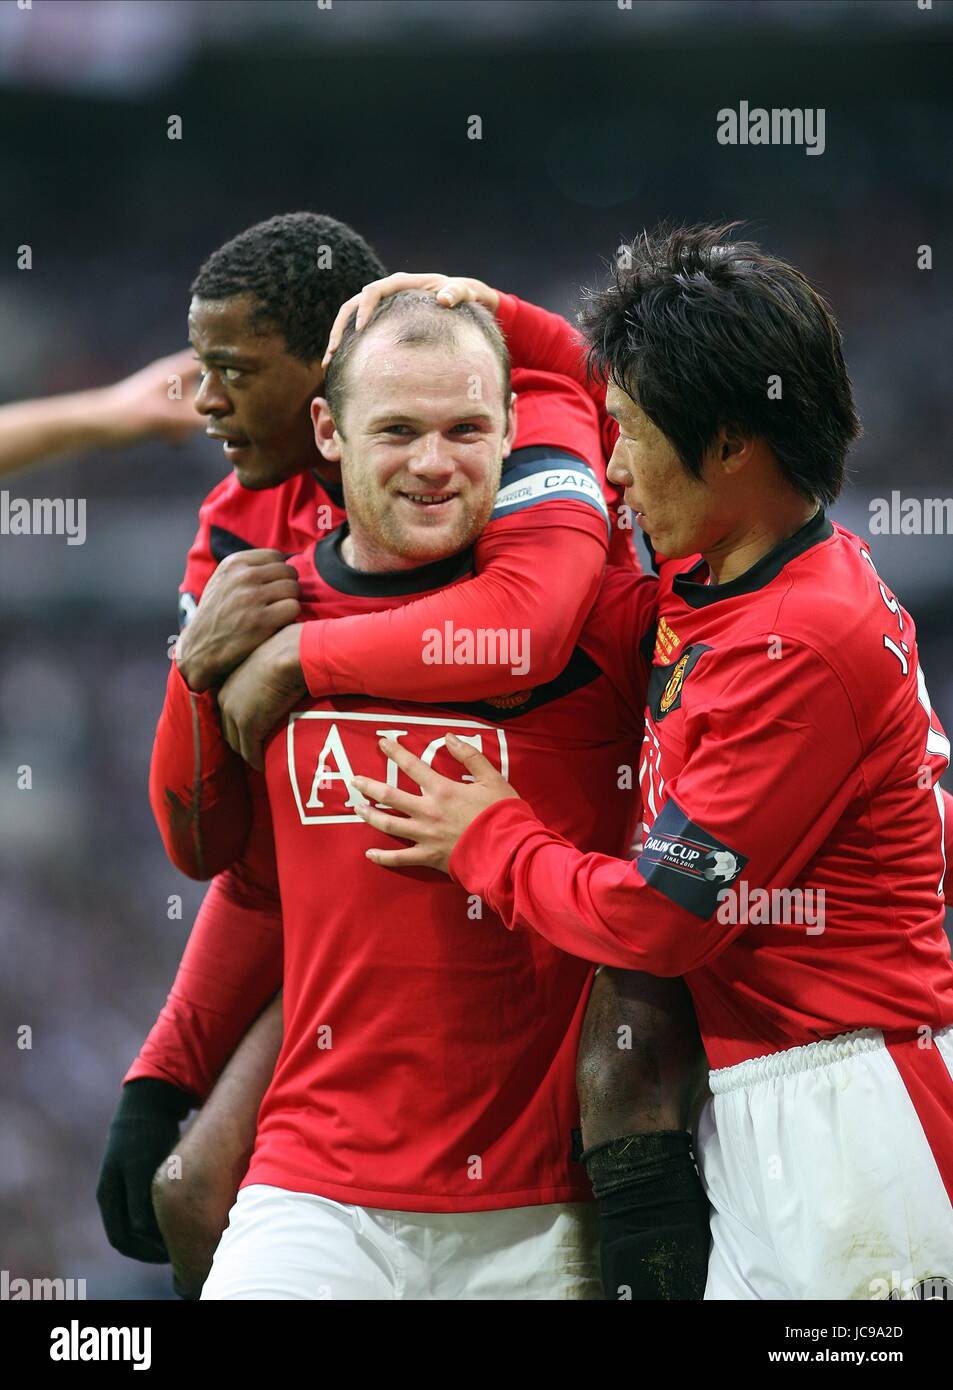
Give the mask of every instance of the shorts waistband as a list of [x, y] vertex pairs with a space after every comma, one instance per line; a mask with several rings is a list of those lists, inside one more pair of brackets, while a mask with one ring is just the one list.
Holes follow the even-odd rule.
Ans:
[[747, 1088], [765, 1081], [821, 1068], [853, 1056], [882, 1051], [886, 1046], [883, 1033], [875, 1029], [863, 1029], [830, 1039], [787, 1049], [761, 1057], [747, 1060], [733, 1066], [712, 1070], [709, 1077], [712, 1092], [716, 1095]]

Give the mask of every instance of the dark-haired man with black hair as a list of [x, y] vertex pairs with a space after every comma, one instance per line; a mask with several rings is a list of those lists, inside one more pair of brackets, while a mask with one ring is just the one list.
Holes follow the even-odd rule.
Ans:
[[[281, 556], [344, 517], [339, 485], [314, 448], [309, 419], [310, 402], [320, 386], [324, 335], [340, 297], [383, 270], [372, 248], [346, 224], [319, 214], [301, 212], [278, 216], [249, 228], [212, 253], [193, 280], [189, 327], [202, 372], [195, 405], [242, 474], [230, 473], [204, 500], [180, 595], [180, 621], [185, 627], [219, 562], [232, 552], [249, 552], [258, 562], [244, 591], [222, 584], [220, 594], [269, 631], [298, 611]], [[169, 999], [127, 1077], [108, 1140], [96, 1195], [111, 1244], [130, 1257], [159, 1263], [169, 1258], [154, 1216], [150, 1187], [155, 1169], [177, 1141], [180, 1123], [194, 1105], [205, 1100], [240, 1037], [221, 1025], [226, 1006], [238, 992], [248, 995], [249, 1023], [280, 989], [280, 951], [274, 951], [274, 923], [281, 920], [257, 891], [261, 876], [256, 865], [243, 862], [210, 885]], [[192, 718], [192, 707], [213, 706], [214, 696], [191, 695], [173, 660], [163, 721]], [[244, 1135], [234, 1141], [234, 1119], [220, 1125], [215, 1107], [210, 1114], [222, 1163], [243, 1172]], [[183, 1019], [216, 1040], [205, 1071], [184, 1040]], [[187, 800], [173, 795], [179, 836], [201, 859], [202, 846], [193, 841]], [[253, 959], [247, 977], [229, 967], [228, 941], [244, 940]], [[196, 628], [200, 656], [205, 632], [217, 625], [215, 604], [208, 606]], [[235, 777], [228, 791], [243, 806], [249, 794], [244, 778]], [[219, 1219], [196, 1210], [192, 1218], [201, 1245], [205, 1221]], [[177, 653], [179, 662], [188, 654], [188, 637], [182, 636]], [[240, 661], [241, 649], [233, 643], [231, 655]]]
[[[472, 781], [448, 780], [386, 739], [381, 749], [423, 789], [420, 796], [359, 777], [363, 820], [413, 847], [371, 852], [381, 866], [442, 868], [490, 904], [510, 929], [531, 929], [570, 953], [662, 977], [686, 976], [711, 1068], [712, 1093], [699, 1125], [699, 1160], [714, 1211], [707, 1299], [867, 1299], [949, 1278], [953, 1260], [953, 971], [944, 931], [944, 798], [938, 780], [949, 760], [949, 743], [931, 710], [911, 619], [877, 575], [867, 546], [823, 515], [843, 484], [847, 448], [859, 430], [836, 324], [822, 298], [795, 269], [719, 226], [646, 235], [629, 248], [609, 289], [591, 298], [583, 316], [592, 362], [607, 382], [606, 405], [621, 431], [609, 470], [661, 555], [659, 615], [640, 776], [645, 816], [641, 854], [635, 862], [581, 853], [549, 830], [475, 749], [447, 739]], [[630, 1178], [623, 1137], [589, 1151], [589, 1172], [612, 1185]]]
[[[247, 229], [210, 255], [192, 282], [189, 316], [190, 341], [205, 371], [195, 404], [210, 420], [209, 435], [222, 440], [224, 456], [241, 488], [258, 490], [276, 487], [296, 475], [313, 472], [337, 489], [339, 481], [316, 454], [308, 410], [322, 379], [323, 335], [347, 289], [383, 272], [379, 260], [363, 238], [337, 219], [315, 213], [280, 215]], [[288, 427], [291, 419], [298, 421], [297, 433]]]

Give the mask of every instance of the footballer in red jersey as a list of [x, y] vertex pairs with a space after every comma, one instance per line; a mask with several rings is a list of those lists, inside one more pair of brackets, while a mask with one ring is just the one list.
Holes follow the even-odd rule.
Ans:
[[[237, 471], [207, 498], [182, 588], [185, 619], [221, 559], [266, 581], [252, 586], [260, 598], [278, 592], [278, 601], [261, 605], [273, 615], [290, 607], [279, 555], [261, 555], [263, 545], [287, 553], [339, 521], [340, 491], [316, 451], [300, 453], [297, 404], [313, 387], [288, 347], [314, 361], [309, 335], [326, 334], [330, 316], [314, 283], [314, 244], [333, 243], [342, 274], [368, 279], [375, 271], [372, 254], [354, 233], [331, 219], [296, 213], [252, 228], [211, 257], [195, 283], [191, 325], [205, 371], [198, 403]], [[120, 1249], [142, 1258], [164, 1259], [148, 1199], [149, 1160], [128, 1150], [135, 1133], [154, 1132], [156, 1153], [171, 1146], [183, 1110], [206, 1096], [249, 1024], [273, 997], [281, 982], [280, 915], [258, 863], [245, 860], [214, 880], [166, 1005], [127, 1081], [108, 1150], [99, 1195], [110, 1238]], [[513, 373], [520, 395], [518, 449], [497, 502], [497, 516], [478, 543], [477, 562], [483, 571], [429, 607], [430, 622], [456, 612], [458, 624], [525, 622], [534, 639], [532, 676], [539, 681], [558, 672], [578, 630], [605, 547], [604, 509], [581, 458], [599, 464], [585, 391], [544, 371]], [[462, 666], [420, 667], [421, 617], [388, 623], [385, 633], [372, 613], [362, 617], [322, 664], [320, 681], [329, 688], [359, 688], [349, 673], [369, 631], [377, 660], [363, 678], [373, 687], [418, 693], [473, 695], [525, 683], [523, 672]], [[162, 719], [176, 721], [201, 786], [214, 784], [222, 768], [200, 762], [202, 721], [214, 712], [214, 695], [187, 693], [175, 665], [169, 675], [180, 699], [168, 701]], [[177, 862], [195, 874], [208, 870], [188, 799], [167, 799], [163, 811], [175, 822]], [[261, 789], [233, 767], [224, 777], [224, 804], [260, 803]], [[217, 1236], [215, 1212], [206, 1214], [210, 1235]], [[221, 1154], [226, 1146], [216, 1131], [212, 1149]], [[556, 545], [562, 564], [545, 563]], [[269, 488], [284, 468], [293, 476]], [[248, 948], [245, 958], [234, 948], [239, 939]], [[190, 1138], [204, 1131], [204, 1113]], [[287, 420], [284, 436], [273, 421]], [[304, 631], [331, 626], [314, 621]], [[218, 846], [230, 863], [229, 845]]]
[[[944, 931], [944, 801], [937, 782], [949, 759], [949, 744], [930, 707], [911, 618], [876, 573], [868, 548], [823, 515], [842, 487], [847, 448], [858, 427], [836, 325], [824, 303], [800, 273], [749, 242], [729, 243], [724, 228], [705, 228], [641, 238], [611, 287], [591, 301], [585, 319], [595, 361], [608, 379], [607, 404], [621, 430], [609, 472], [665, 557], [641, 773], [647, 831], [636, 863], [580, 852], [551, 830], [474, 749], [447, 741], [474, 781], [450, 781], [388, 742], [383, 750], [423, 788], [420, 797], [359, 777], [362, 819], [416, 847], [374, 852], [382, 865], [448, 867], [454, 879], [486, 900], [511, 929], [533, 929], [568, 952], [661, 976], [686, 975], [710, 1061], [712, 1095], [699, 1124], [699, 1159], [714, 1212], [707, 1298], [877, 1298], [893, 1287], [944, 1287], [953, 1269], [953, 971]], [[760, 386], [775, 371], [784, 383], [783, 402], [769, 399]]]
[[[597, 1140], [601, 1133], [628, 1133], [640, 1120], [632, 1100], [657, 1091], [658, 1073], [675, 1073], [678, 1083], [662, 1087], [672, 1099], [671, 1119], [660, 1124], [656, 1114], [647, 1127], [664, 1132], [650, 1141], [656, 1148], [647, 1156], [649, 1166], [658, 1169], [663, 1146], [674, 1141], [683, 1143], [691, 1107], [683, 1079], [686, 1058], [690, 1061], [694, 1024], [689, 1011], [679, 1007], [670, 990], [671, 981], [660, 982], [656, 998], [646, 988], [651, 982], [628, 972], [605, 970], [600, 974], [587, 1017], [587, 1034], [594, 1044], [584, 1048], [580, 1064], [581, 1099], [592, 1098], [584, 1117], [589, 1134]], [[150, 1036], [149, 1062], [139, 1062], [140, 1075], [179, 1076], [189, 1073], [213, 1079], [231, 1047], [221, 1048], [239, 1036], [256, 1011], [253, 1000], [269, 998], [280, 975], [280, 952], [272, 945], [277, 915], [259, 908], [260, 918], [254, 916], [248, 882], [242, 881], [243, 913], [263, 954], [270, 955], [272, 965], [254, 974], [253, 986], [267, 985], [262, 995], [240, 992], [226, 978], [235, 967], [234, 934], [229, 930], [228, 901], [223, 898], [224, 912], [212, 910], [219, 883], [214, 884], [200, 919], [210, 947], [207, 960], [200, 959], [198, 928], [189, 945], [181, 972], [162, 1018], [165, 1028], [161, 1038]], [[575, 337], [565, 321], [502, 293], [498, 298], [498, 317], [506, 326], [509, 340], [529, 364], [578, 372], [580, 361]], [[620, 1017], [629, 1028], [634, 1024], [641, 1044], [635, 1055], [625, 1058], [624, 1087], [618, 1086], [618, 1048], [600, 1052], [602, 1037], [609, 1032], [615, 1040]], [[219, 556], [230, 553], [225, 547], [234, 542], [235, 523], [229, 516], [230, 527], [218, 526], [214, 540]], [[245, 504], [241, 526], [247, 534], [255, 519], [247, 507], [248, 491], [232, 488], [231, 506]], [[196, 549], [209, 554], [206, 572], [215, 564], [208, 543], [212, 530], [205, 516]], [[646, 1063], [651, 1075], [640, 1076], [640, 1063], [652, 1036], [665, 1038], [664, 1047], [655, 1048]], [[618, 1185], [602, 1203], [618, 1206], [620, 1202], [631, 1212], [633, 1203]], [[367, 617], [330, 624], [308, 624], [332, 634], [353, 620], [358, 626], [366, 624]], [[206, 1023], [201, 1007], [187, 998], [203, 994], [215, 1011]], [[630, 1164], [633, 1147], [630, 1135], [623, 1143]], [[239, 1099], [234, 1086], [229, 1093], [233, 1113]], [[428, 277], [391, 277], [419, 284]], [[606, 1055], [615, 1070], [608, 1080], [604, 1059]], [[624, 1112], [625, 1122], [612, 1130], [613, 1119]], [[224, 1016], [228, 1012], [239, 1021], [238, 1032]], [[221, 947], [213, 941], [213, 928], [222, 935]], [[606, 433], [610, 438], [615, 423], [608, 418]], [[220, 487], [209, 501], [213, 502], [226, 490]], [[209, 1232], [214, 1244], [220, 1226]], [[627, 1269], [626, 1274], [630, 1287], [636, 1283]], [[669, 1161], [668, 1185], [671, 1189], [672, 1165]], [[265, 1018], [257, 1026], [258, 1033], [268, 1024]], [[196, 1128], [201, 1131], [205, 1115], [204, 1110]], [[195, 1172], [195, 1161], [190, 1154], [190, 1169]], [[236, 1167], [232, 1188], [241, 1173]], [[591, 385], [582, 371], [581, 383]], [[429, 277], [443, 283], [447, 277]], [[256, 494], [264, 502], [269, 494]], [[601, 393], [593, 392], [598, 403]], [[262, 1085], [267, 1073], [262, 1069]], [[668, 1286], [673, 1287], [669, 1271]]]
[[[647, 1174], [663, 1177], [669, 1206], [662, 1224], [668, 1247], [684, 1253], [659, 1277], [657, 1219], [646, 1260], [626, 1255], [623, 1282], [639, 1297], [657, 1297], [663, 1284], [671, 1297], [692, 1296], [694, 1276], [686, 1274], [685, 1249], [700, 1246], [704, 1214], [694, 1220], [685, 1213], [700, 1206], [687, 1138], [693, 1108], [690, 1076], [696, 1030], [690, 1009], [667, 981], [656, 982], [624, 971], [602, 970], [587, 1015], [579, 1080], [587, 1142], [593, 1146], [605, 1135], [622, 1134], [627, 1168], [632, 1168], [636, 1145], [646, 1151], [637, 1182], [643, 1188]], [[184, 1059], [196, 1074], [214, 1078], [221, 1065], [222, 1044], [239, 1036], [268, 992], [240, 995], [222, 980], [235, 966], [234, 936], [229, 937], [227, 914], [211, 912], [214, 887], [200, 924], [209, 946], [207, 967], [202, 958], [200, 932], [196, 931], [161, 1022], [133, 1074], [182, 1076]], [[508, 336], [530, 364], [577, 372], [582, 383], [593, 389], [580, 365], [577, 341], [566, 321], [510, 296], [498, 295], [498, 318], [507, 325]], [[615, 1173], [608, 1173], [606, 1195], [601, 1198], [604, 1249], [620, 1245], [607, 1239], [612, 1215], [618, 1207], [630, 1227], [637, 1204]], [[274, 962], [281, 954], [273, 945], [276, 913], [270, 914], [271, 932], [253, 916], [249, 894], [243, 912], [254, 927], [253, 948], [270, 955], [272, 964], [253, 975], [254, 988], [269, 980], [271, 993], [275, 986]], [[217, 1017], [214, 1028], [203, 1026], [200, 1008], [188, 999], [203, 993], [239, 1024]], [[619, 1073], [618, 1026], [631, 1027], [640, 1044]], [[464, 283], [441, 277], [395, 277], [390, 280], [433, 288]], [[597, 1162], [605, 1166], [607, 1155], [597, 1150], [589, 1159], [591, 1177]], [[604, 413], [604, 390], [600, 391], [606, 436], [616, 427]], [[333, 634], [342, 623], [308, 624]], [[681, 1180], [686, 1188], [677, 1207], [673, 1188]], [[229, 1191], [241, 1173], [236, 1167], [233, 1181], [219, 1185]], [[213, 928], [224, 936], [221, 948], [215, 944]], [[655, 1272], [640, 1283], [639, 1268]], [[232, 1106], [238, 1105], [238, 1090], [231, 1088]], [[614, 1041], [611, 1050], [602, 1045], [609, 1034]], [[181, 1182], [169, 1187], [178, 1194], [184, 1190]], [[221, 1227], [208, 1231], [212, 1244]], [[266, 1018], [257, 1025], [259, 1033], [268, 1026]], [[213, 1061], [203, 1068], [203, 1053]], [[656, 1100], [647, 1110], [645, 1096]], [[497, 293], [481, 286], [487, 297]]]
[[[453, 728], [505, 768], [522, 767], [537, 800], [578, 842], [628, 845], [636, 803], [620, 771], [640, 735], [647, 635], [654, 630], [654, 580], [613, 570], [570, 661], [554, 681], [479, 703], [416, 705], [361, 696], [307, 697], [268, 741], [266, 773], [284, 921], [284, 1039], [274, 1078], [261, 1107], [255, 1151], [202, 1298], [596, 1297], [599, 1289], [591, 1195], [583, 1169], [571, 1161], [570, 1138], [577, 1118], [574, 1057], [592, 967], [526, 935], [472, 933], [481, 906], [448, 881], [428, 873], [402, 876], [382, 902], [353, 785], [358, 768], [389, 776], [378, 746], [382, 735], [407, 741], [426, 762], [453, 766], [443, 747]], [[350, 524], [296, 563], [305, 617], [386, 606], [459, 580], [473, 564], [467, 548], [494, 508], [501, 463], [513, 431], [505, 347], [490, 318], [468, 307], [449, 313], [418, 295], [389, 299], [352, 354], [343, 353], [329, 372], [328, 400], [316, 413], [316, 435], [325, 457], [341, 462]], [[619, 605], [633, 622], [621, 645], [607, 618]], [[484, 382], [480, 411], [467, 399], [467, 381], [476, 369]]]

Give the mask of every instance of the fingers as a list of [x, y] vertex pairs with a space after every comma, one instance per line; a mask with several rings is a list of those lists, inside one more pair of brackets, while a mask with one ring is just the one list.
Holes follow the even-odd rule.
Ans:
[[504, 780], [490, 761], [471, 744], [449, 732], [446, 737], [446, 746], [455, 759], [466, 766], [474, 781], [486, 784]]
[[301, 603], [295, 598], [291, 597], [268, 602], [264, 610], [263, 617], [269, 630], [273, 632], [295, 621], [299, 616], [301, 609]]
[[297, 580], [297, 572], [286, 561], [283, 553], [277, 550], [261, 548], [241, 551], [225, 558], [219, 568], [223, 568], [227, 565], [230, 569], [251, 567], [257, 570], [268, 570], [265, 574], [255, 576], [266, 582], [273, 579], [291, 578]]
[[491, 313], [496, 314], [499, 307], [499, 292], [484, 282], [470, 277], [450, 277], [437, 292], [436, 296], [439, 302], [451, 307], [464, 302], [476, 302], [487, 308]]
[[299, 584], [298, 575], [291, 566], [284, 564], [268, 564], [255, 567], [251, 573], [258, 584], [270, 586], [281, 586], [281, 594], [276, 596], [294, 597], [298, 595]]
[[225, 557], [214, 571], [210, 584], [214, 580], [217, 588], [225, 583], [233, 584], [244, 579], [260, 583], [267, 583], [283, 580], [287, 580], [297, 583], [298, 575], [294, 568], [286, 562], [280, 551], [262, 549], [236, 552]]
[[264, 772], [264, 752], [263, 741], [256, 735], [248, 733], [243, 737], [241, 752], [243, 757], [250, 767], [259, 772]]
[[369, 805], [358, 804], [354, 809], [355, 813], [369, 825], [385, 834], [398, 838], [408, 840], [414, 840], [418, 837], [410, 831], [416, 826], [411, 818], [402, 819], [392, 816]]
[[234, 751], [241, 754], [241, 742], [237, 727], [229, 712], [226, 688], [223, 686], [218, 699], [221, 726], [224, 738], [229, 747]]
[[404, 792], [393, 786], [362, 776], [354, 776], [351, 784], [372, 802], [381, 803], [409, 815], [413, 815], [420, 807], [421, 797]]
[[[228, 746], [253, 768], [258, 771], [264, 771], [263, 742], [257, 732], [246, 725], [240, 725], [230, 713], [228, 696], [224, 686], [219, 696], [219, 706], [222, 731]], [[225, 699], [221, 698], [224, 691]]]
[[349, 320], [356, 311], [361, 297], [357, 294], [344, 303], [339, 310], [332, 325], [325, 354], [322, 360], [322, 366], [326, 367], [339, 345], [345, 328]]
[[225, 740], [231, 750], [241, 756], [241, 742], [237, 728], [232, 721], [222, 717], [222, 729]]
[[462, 277], [449, 277], [446, 282], [436, 293], [437, 301], [446, 307], [452, 307], [463, 302], [472, 302], [479, 299], [474, 287], [475, 282]]
[[247, 722], [240, 723], [231, 715], [228, 694], [225, 685], [219, 693], [219, 702], [220, 719], [223, 735], [228, 746], [256, 771], [264, 771], [264, 757], [263, 740], [258, 731], [250, 727]]
[[299, 591], [297, 580], [277, 578], [270, 581], [262, 581], [257, 591], [260, 600], [268, 604], [290, 599], [297, 600]]
[[359, 295], [354, 296], [341, 307], [332, 326], [326, 351], [322, 364], [325, 368], [340, 344], [345, 328], [351, 316], [355, 315], [355, 331], [361, 331], [382, 299], [406, 290], [422, 289], [437, 292], [441, 290], [448, 278], [440, 273], [416, 273], [398, 272], [371, 283], [364, 287]]
[[364, 287], [358, 299], [355, 328], [358, 332], [364, 327], [381, 300], [401, 292], [421, 289], [435, 291], [441, 289], [448, 277], [439, 273], [417, 273], [397, 272]]
[[167, 374], [179, 374], [183, 379], [197, 375], [201, 369], [201, 365], [195, 358], [192, 348], [186, 348], [158, 360], [155, 365]]
[[444, 779], [416, 757], [408, 752], [397, 742], [387, 739], [380, 739], [379, 748], [424, 790], [436, 790]]
[[364, 856], [379, 866], [388, 868], [435, 867], [428, 852], [416, 846], [407, 849], [395, 850], [367, 849]]
[[285, 599], [297, 599], [299, 594], [299, 581], [297, 572], [273, 551], [262, 550], [245, 552], [226, 557], [212, 576], [199, 607], [208, 611], [217, 604], [231, 603], [237, 599], [243, 611], [250, 604], [258, 605], [272, 603]]
[[[197, 388], [201, 374], [201, 365], [188, 353], [183, 360], [179, 358], [171, 359], [175, 365], [169, 367], [167, 376], [177, 375], [180, 380], [184, 398], [187, 405], [191, 405], [191, 399]], [[190, 414], [186, 418], [192, 423]], [[201, 416], [197, 422], [201, 424]]]
[[364, 287], [358, 298], [354, 322], [355, 331], [361, 331], [373, 313], [381, 299], [405, 287], [400, 282], [403, 277], [399, 275], [394, 275]]

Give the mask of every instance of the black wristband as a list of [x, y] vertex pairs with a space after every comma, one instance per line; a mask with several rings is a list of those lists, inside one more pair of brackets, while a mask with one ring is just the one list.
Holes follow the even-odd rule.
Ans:
[[146, 1118], [159, 1114], [180, 1123], [199, 1102], [193, 1095], [169, 1083], [156, 1078], [147, 1077], [135, 1079], [124, 1084], [116, 1118], [120, 1120]]

